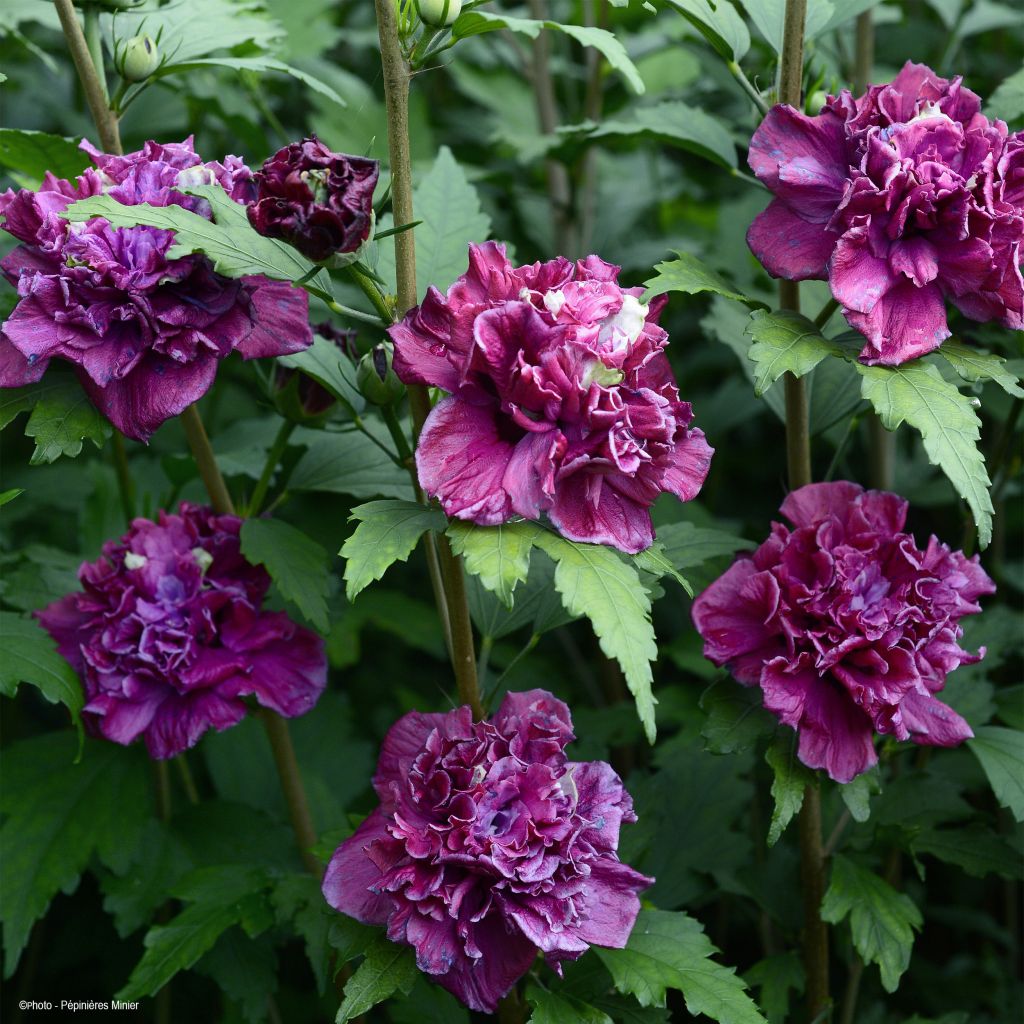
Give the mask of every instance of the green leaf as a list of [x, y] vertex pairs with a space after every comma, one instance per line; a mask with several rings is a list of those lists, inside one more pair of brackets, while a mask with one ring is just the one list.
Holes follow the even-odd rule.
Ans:
[[424, 533], [429, 530], [443, 530], [447, 521], [440, 511], [415, 502], [396, 500], [380, 500], [366, 503], [353, 509], [349, 518], [360, 523], [343, 544], [340, 553], [346, 560], [344, 575], [347, 599], [351, 601], [372, 582], [380, 579], [394, 562], [407, 560]]
[[715, 754], [736, 753], [753, 747], [761, 737], [774, 728], [775, 724], [772, 716], [761, 707], [761, 696], [759, 688], [743, 686], [731, 679], [722, 679], [711, 684], [700, 697], [700, 706], [709, 716], [700, 730], [708, 751]]
[[151, 811], [150, 775], [144, 754], [109, 742], [86, 742], [79, 763], [72, 763], [79, 745], [69, 732], [51, 733], [15, 744], [2, 754], [4, 787], [0, 791], [0, 808], [7, 817], [0, 831], [0, 918], [4, 923], [5, 978], [13, 974], [33, 923], [43, 915], [57, 891], [72, 892], [95, 852], [109, 866], [115, 869], [133, 848]]
[[[414, 229], [418, 291], [421, 301], [431, 284], [444, 291], [459, 275], [465, 273], [468, 263], [468, 240], [482, 241], [490, 236], [491, 218], [482, 211], [478, 194], [447, 146], [442, 146], [430, 170], [419, 182], [414, 191], [414, 208], [421, 223]], [[394, 289], [395, 273], [393, 244], [381, 247], [377, 271]], [[392, 218], [381, 218], [379, 228], [385, 230], [392, 225]]]
[[857, 776], [850, 782], [839, 786], [840, 794], [853, 819], [859, 823], [866, 822], [870, 816], [870, 796], [872, 792], [876, 793], [880, 791], [879, 778], [879, 773], [876, 767]]
[[[166, 253], [171, 260], [199, 252], [206, 255], [220, 274], [235, 278], [256, 274], [284, 281], [295, 281], [308, 276], [315, 266], [286, 243], [260, 235], [249, 224], [245, 205], [232, 200], [220, 185], [198, 185], [180, 191], [206, 199], [211, 206], [212, 220], [177, 205], [155, 207], [144, 203], [128, 206], [119, 203], [108, 195], [98, 195], [70, 204], [60, 215], [74, 223], [101, 216], [115, 227], [143, 224], [175, 232], [175, 243]], [[326, 295], [330, 290], [329, 278], [322, 270], [310, 283]]]
[[[288, 482], [288, 489], [294, 491], [319, 491], [344, 494], [357, 498], [389, 497], [412, 501], [414, 495], [408, 472], [396, 464], [380, 446], [363, 433], [353, 430], [319, 432], [319, 436], [310, 440], [305, 455], [299, 460]], [[375, 422], [367, 420], [365, 425], [383, 445], [387, 443], [385, 430], [375, 430]]]
[[318, 879], [307, 873], [287, 875], [277, 881], [271, 895], [279, 922], [287, 924], [302, 937], [317, 986], [317, 991], [322, 995], [326, 989], [330, 967], [330, 950], [328, 944], [328, 935], [333, 918], [339, 918], [325, 902]]
[[65, 659], [57, 653], [56, 645], [48, 633], [33, 619], [19, 616], [10, 612], [0, 611], [0, 693], [13, 698], [22, 682], [35, 686], [49, 703], [60, 703], [67, 707], [73, 722], [82, 737], [80, 713], [84, 703], [84, 692], [78, 676]]
[[235, 924], [242, 924], [251, 937], [265, 929], [270, 922], [263, 893], [269, 883], [266, 873], [260, 868], [232, 865], [197, 869], [182, 879], [174, 889], [174, 894], [191, 902], [189, 906], [166, 924], [153, 926], [144, 938], [145, 951], [125, 985], [114, 997], [119, 1000], [136, 1001], [156, 993], [180, 971], [189, 969], [213, 946], [222, 934]]
[[244, 520], [240, 536], [242, 554], [252, 562], [264, 566], [284, 598], [294, 603], [305, 618], [321, 632], [326, 632], [329, 627], [327, 604], [330, 558], [323, 547], [296, 528], [280, 520], [259, 518]]
[[453, 552], [463, 558], [466, 571], [479, 578], [483, 586], [495, 594], [507, 608], [512, 609], [514, 602], [514, 591], [518, 583], [525, 581], [529, 575], [531, 550], [541, 528], [535, 524], [527, 521], [484, 527], [459, 520], [451, 520], [447, 532]]
[[698, 29], [720, 56], [727, 61], [740, 61], [750, 48], [750, 35], [745, 23], [729, 0], [665, 0], [669, 5]]
[[0, 508], [24, 493], [24, 488], [12, 488], [0, 492]]
[[134, 35], [147, 34], [158, 40], [161, 51], [174, 61], [184, 62], [221, 50], [234, 50], [238, 47], [265, 52], [275, 47], [285, 34], [282, 26], [268, 16], [261, 0], [205, 0], [200, 4], [182, 3], [141, 10], [117, 10], [116, 16], [104, 17], [105, 30], [113, 36], [115, 50]]
[[612, 1019], [601, 1010], [574, 997], [549, 991], [532, 982], [526, 989], [526, 1000], [533, 1009], [527, 1024], [613, 1024]]
[[1006, 121], [1012, 126], [1017, 126], [1019, 122], [1024, 121], [1024, 67], [1005, 79], [991, 94], [986, 105], [986, 113], [989, 118], [998, 118]]
[[755, 308], [767, 308], [764, 303], [750, 298], [735, 290], [716, 272], [689, 253], [674, 250], [677, 258], [672, 261], [660, 263], [655, 266], [657, 276], [644, 282], [646, 290], [641, 300], [646, 303], [653, 297], [672, 291], [694, 294], [702, 292], [711, 292]]
[[753, 549], [756, 545], [745, 539], [716, 529], [696, 526], [688, 522], [680, 522], [658, 527], [657, 538], [669, 560], [678, 569], [684, 569], [700, 565], [711, 559], [732, 554], [739, 550]]
[[30, 459], [30, 465], [52, 463], [62, 455], [74, 457], [81, 453], [84, 438], [89, 440], [100, 449], [111, 435], [112, 427], [91, 402], [76, 380], [65, 379], [55, 389], [41, 388], [25, 429], [25, 434], [35, 440], [35, 449]]
[[766, 751], [765, 759], [774, 772], [771, 789], [774, 805], [767, 840], [768, 846], [774, 846], [790, 822], [802, 808], [806, 787], [814, 783], [814, 774], [799, 761], [797, 754], [797, 733], [787, 728], [778, 732]]
[[743, 978], [749, 985], [758, 987], [758, 1002], [771, 1024], [785, 1024], [790, 1014], [790, 991], [803, 993], [805, 985], [804, 969], [799, 954], [793, 950], [789, 952], [771, 955], [760, 961], [743, 974]]
[[915, 361], [896, 368], [855, 364], [862, 377], [862, 396], [871, 403], [886, 429], [895, 430], [905, 421], [920, 432], [925, 450], [931, 463], [940, 466], [960, 496], [966, 500], [973, 514], [982, 549], [991, 541], [993, 507], [989, 491], [990, 484], [983, 456], [977, 446], [980, 430], [980, 422], [971, 401], [954, 386], [943, 379], [934, 365]]
[[392, 943], [382, 937], [376, 940], [367, 952], [365, 959], [345, 985], [344, 997], [336, 1017], [336, 1024], [341, 1024], [361, 1015], [396, 992], [408, 994], [417, 977], [416, 961], [412, 950], [408, 947]]
[[285, 74], [303, 83], [313, 91], [323, 96], [342, 107], [347, 106], [346, 102], [335, 90], [318, 78], [287, 63], [276, 59], [264, 57], [229, 58], [225, 57], [215, 57], [185, 61], [176, 61], [161, 66], [154, 74], [153, 78], [161, 78], [176, 74], [186, 74], [191, 71], [211, 66], [220, 66], [239, 71], [248, 71], [256, 73], [271, 72]]
[[589, 121], [560, 128], [558, 133], [566, 138], [578, 136], [589, 142], [596, 139], [641, 137], [655, 139], [686, 150], [730, 170], [737, 164], [735, 143], [725, 126], [718, 120], [702, 110], [679, 101], [666, 101], [653, 106], [641, 106], [628, 109], [616, 117], [597, 122]]
[[1024, 876], [1024, 869], [1019, 852], [1004, 838], [991, 829], [979, 824], [971, 824], [955, 828], [926, 828], [914, 834], [911, 840], [911, 849], [915, 856], [928, 854], [948, 863], [956, 865], [974, 877], [984, 877], [990, 874], [997, 874], [1009, 879], [1018, 879]]
[[809, 373], [828, 355], [842, 355], [837, 346], [825, 339], [810, 320], [798, 313], [782, 310], [767, 312], [759, 310], [753, 313], [744, 333], [753, 339], [747, 356], [754, 364], [755, 394], [760, 396], [787, 371], [799, 378]]
[[255, 939], [249, 938], [238, 927], [232, 926], [220, 935], [213, 947], [196, 963], [196, 971], [214, 980], [226, 997], [236, 1004], [245, 1020], [251, 1024], [266, 1024], [268, 1000], [277, 989], [277, 957], [271, 936], [263, 935]]
[[79, 140], [37, 131], [8, 128], [0, 128], [0, 165], [6, 168], [18, 184], [27, 189], [38, 189], [46, 172], [51, 171], [56, 177], [74, 180], [90, 163], [88, 156], [78, 146]]
[[733, 969], [724, 967], [709, 958], [716, 952], [699, 922], [685, 914], [642, 909], [626, 947], [622, 950], [593, 947], [611, 974], [619, 992], [635, 995], [641, 1006], [665, 1006], [667, 988], [682, 991], [688, 1012], [692, 1015], [704, 1014], [722, 1024], [764, 1024], [764, 1019], [744, 990], [746, 986]]
[[1024, 732], [997, 726], [985, 726], [975, 730], [975, 737], [968, 741], [968, 745], [982, 765], [996, 798], [1002, 806], [1009, 808], [1017, 822], [1024, 821]]
[[651, 662], [658, 656], [651, 617], [651, 603], [635, 569], [612, 549], [596, 545], [574, 543], [547, 531], [538, 534], [534, 543], [556, 562], [555, 585], [563, 600], [564, 607], [574, 616], [584, 615], [589, 618], [605, 655], [619, 661], [629, 689], [636, 701], [638, 713], [650, 743], [654, 742], [656, 734]]
[[693, 589], [688, 581], [677, 569], [667, 554], [659, 541], [655, 541], [647, 548], [633, 556], [633, 562], [638, 569], [650, 574], [657, 579], [668, 576], [674, 579], [690, 597], [693, 597]]
[[1024, 398], [1024, 392], [1019, 385], [1017, 376], [1007, 368], [1005, 359], [993, 353], [972, 348], [959, 343], [946, 341], [937, 350], [938, 354], [943, 357], [961, 378], [972, 383], [979, 381], [992, 381], [1013, 397]]
[[[783, 30], [785, 10], [785, 0], [744, 0], [744, 6], [748, 15], [766, 40], [777, 54], [781, 54], [783, 43]], [[809, 40], [825, 28], [833, 17], [835, 8], [830, 0], [809, 0], [806, 11], [804, 37]], [[844, 4], [850, 0], [843, 0]]]
[[355, 369], [351, 361], [333, 342], [317, 335], [310, 346], [301, 352], [278, 358], [278, 364], [289, 369], [296, 369], [317, 381], [338, 400], [351, 416], [361, 413], [365, 407], [365, 402], [357, 387], [355, 380]]
[[504, 29], [536, 38], [542, 29], [558, 31], [568, 35], [584, 46], [596, 49], [605, 57], [609, 65], [623, 76], [637, 95], [645, 91], [644, 83], [622, 44], [611, 32], [598, 28], [520, 18], [475, 10], [462, 13], [452, 27], [453, 39], [457, 40], [481, 33]]
[[914, 939], [913, 930], [921, 928], [922, 918], [920, 911], [907, 895], [899, 892], [872, 872], [839, 854], [833, 857], [831, 880], [821, 906], [821, 918], [831, 924], [838, 924], [849, 916], [853, 943], [863, 961], [879, 964], [883, 987], [890, 993], [896, 991], [901, 976], [908, 967]]

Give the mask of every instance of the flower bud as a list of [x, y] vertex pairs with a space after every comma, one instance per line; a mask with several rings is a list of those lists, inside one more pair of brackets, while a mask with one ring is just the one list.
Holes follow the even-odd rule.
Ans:
[[811, 116], [815, 116], [819, 114], [825, 106], [829, 97], [829, 92], [819, 89], [812, 93], [806, 102], [806, 110]]
[[128, 82], [140, 82], [150, 77], [160, 67], [160, 58], [155, 41], [149, 35], [138, 35], [128, 40], [120, 50], [116, 60], [116, 66], [119, 74]]
[[393, 348], [390, 344], [380, 343], [362, 357], [357, 368], [356, 382], [360, 392], [370, 403], [381, 406], [388, 406], [393, 404], [403, 395], [404, 387], [392, 369]]
[[451, 26], [461, 13], [462, 5], [462, 0], [416, 0], [420, 18], [424, 23], [433, 27], [446, 27]]
[[333, 152], [313, 136], [283, 148], [266, 161], [254, 175], [258, 197], [247, 209], [249, 221], [255, 230], [264, 236], [284, 240], [313, 261], [322, 262], [339, 253], [354, 253], [367, 240], [373, 221], [372, 199], [380, 167], [375, 160]]

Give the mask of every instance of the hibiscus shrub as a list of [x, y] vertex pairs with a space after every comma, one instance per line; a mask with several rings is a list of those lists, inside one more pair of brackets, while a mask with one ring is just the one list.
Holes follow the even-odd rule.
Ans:
[[1024, 798], [1022, 407], [1024, 395], [1024, 40], [1015, 6], [982, 0], [863, 2], [716, 0], [306, 0], [34, 0], [0, 10], [0, 94], [10, 127], [0, 128], [0, 538], [0, 879], [5, 1021], [107, 1009], [137, 1021], [638, 1024], [709, 1019], [725, 1024], [1002, 1024], [1022, 1018]]

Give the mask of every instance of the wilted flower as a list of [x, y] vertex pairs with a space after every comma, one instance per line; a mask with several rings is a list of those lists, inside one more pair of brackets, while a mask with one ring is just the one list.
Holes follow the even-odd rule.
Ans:
[[617, 860], [620, 823], [636, 821], [631, 801], [615, 772], [604, 762], [572, 763], [563, 751], [573, 735], [568, 707], [542, 689], [508, 695], [491, 721], [474, 723], [468, 706], [443, 714], [408, 713], [391, 728], [384, 742], [374, 782], [381, 804], [334, 853], [322, 887], [332, 907], [368, 924], [387, 925], [389, 939], [415, 947], [418, 966], [473, 1009], [491, 1012], [542, 951], [549, 965], [559, 971], [561, 961], [578, 959], [591, 944], [619, 948], [626, 944], [640, 907], [637, 892], [654, 882]]
[[442, 295], [435, 287], [390, 333], [395, 343], [394, 371], [408, 384], [430, 384], [452, 393], [433, 409], [422, 432], [416, 456], [421, 485], [453, 516], [490, 526], [517, 516], [535, 519], [544, 511], [563, 534], [573, 540], [610, 544], [630, 553], [644, 549], [654, 540], [649, 508], [662, 491], [692, 500], [706, 478], [712, 452], [699, 429], [690, 429], [692, 409], [680, 396], [664, 350], [668, 335], [656, 322], [665, 300], [641, 304], [642, 288], [623, 288], [617, 283], [618, 269], [593, 255], [574, 263], [564, 258], [517, 268], [511, 265], [501, 244], [470, 245], [470, 269]]
[[194, 745], [208, 728], [223, 730], [239, 722], [247, 712], [245, 697], [252, 694], [261, 705], [292, 718], [312, 708], [327, 681], [323, 639], [281, 613], [260, 610], [271, 580], [262, 568], [248, 563], [240, 552], [240, 518], [214, 514], [210, 509], [183, 503], [178, 515], [161, 513], [157, 522], [137, 518], [123, 538], [105, 543], [102, 557], [78, 570], [83, 590], [65, 596], [37, 614], [58, 645], [58, 649], [80, 675], [85, 691], [84, 721], [90, 732], [125, 745], [142, 736], [152, 758], [169, 758]]
[[905, 500], [886, 492], [866, 491], [851, 482], [810, 484], [789, 494], [780, 509], [795, 529], [774, 522], [771, 536], [751, 556], [740, 559], [693, 603], [693, 619], [704, 640], [704, 655], [717, 664], [727, 664], [740, 683], [761, 686], [765, 707], [799, 732], [799, 758], [811, 768], [824, 768], [836, 781], [847, 782], [876, 763], [874, 732], [926, 745], [953, 746], [973, 735], [965, 719], [935, 697], [954, 668], [981, 660], [984, 648], [975, 656], [958, 647], [960, 617], [980, 611], [977, 598], [996, 589], [975, 558], [969, 559], [931, 537], [925, 551], [903, 530], [908, 506]]
[[819, 115], [811, 118], [787, 106], [774, 106], [756, 131], [750, 146], [749, 165], [777, 197], [748, 230], [748, 244], [772, 275], [793, 280], [827, 277], [849, 323], [868, 338], [860, 357], [866, 363], [896, 365], [931, 351], [950, 335], [944, 306], [947, 297], [967, 316], [980, 321], [997, 320], [1011, 328], [1024, 329], [1024, 281], [1020, 272], [1024, 237], [1024, 138], [980, 113], [980, 99], [956, 78], [947, 82], [922, 65], [907, 63], [892, 84], [872, 87], [856, 101], [847, 91], [831, 98]]
[[285, 146], [267, 160], [255, 175], [258, 192], [256, 199], [248, 208], [249, 221], [260, 234], [286, 241], [312, 260], [322, 261], [337, 253], [355, 252], [367, 239], [372, 223], [372, 201], [379, 174], [378, 162], [371, 159], [332, 152], [316, 136]]
[[0, 333], [0, 387], [20, 386], [40, 380], [52, 357], [74, 363], [88, 396], [122, 433], [144, 441], [164, 421], [181, 412], [204, 394], [214, 382], [218, 362], [235, 350], [245, 358], [290, 354], [306, 347], [311, 341], [305, 292], [257, 275], [234, 281], [215, 273], [206, 257], [167, 258], [175, 233], [145, 226], [114, 228], [102, 217], [74, 225], [59, 216], [72, 202], [105, 192], [122, 204], [179, 205], [202, 215], [210, 214], [206, 201], [174, 191], [175, 187], [217, 182], [239, 203], [251, 196], [251, 173], [237, 156], [223, 162], [201, 163], [190, 138], [179, 144], [147, 143], [141, 151], [122, 156], [104, 154], [82, 143], [99, 170], [88, 169], [73, 183], [47, 175], [40, 190], [0, 194], [3, 228], [23, 243], [0, 262], [6, 277], [17, 286], [20, 301]]

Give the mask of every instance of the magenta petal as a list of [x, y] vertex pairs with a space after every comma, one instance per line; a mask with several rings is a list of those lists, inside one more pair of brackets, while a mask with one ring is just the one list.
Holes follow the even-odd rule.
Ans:
[[671, 464], [666, 470], [662, 483], [665, 490], [675, 495], [682, 501], [692, 500], [699, 492], [708, 474], [714, 450], [707, 442], [703, 431], [692, 428], [686, 431], [685, 436], [674, 445]]
[[798, 758], [808, 767], [825, 769], [831, 778], [842, 783], [848, 782], [875, 764], [877, 759], [872, 740], [873, 732], [871, 721], [864, 712], [857, 708], [837, 685], [811, 667], [797, 665], [793, 670], [787, 670], [786, 658], [777, 658], [765, 665], [761, 682], [765, 708], [777, 714], [781, 721], [799, 732]]
[[389, 730], [382, 744], [376, 773], [373, 779], [373, 785], [381, 799], [386, 802], [390, 795], [390, 785], [405, 778], [409, 764], [422, 749], [429, 734], [441, 725], [446, 716], [438, 713], [424, 713], [413, 711], [400, 718]]
[[472, 928], [472, 936], [480, 952], [479, 959], [469, 960], [461, 956], [448, 972], [436, 978], [437, 982], [453, 994], [471, 1009], [485, 1013], [494, 1013], [500, 1001], [520, 978], [527, 973], [537, 956], [537, 948], [516, 929], [507, 924], [497, 915], [490, 914]]
[[198, 358], [190, 364], [180, 364], [160, 356], [150, 355], [126, 378], [112, 381], [102, 389], [84, 375], [80, 375], [86, 392], [100, 411], [125, 435], [136, 440], [147, 441], [154, 431], [168, 419], [179, 414], [205, 394], [214, 383], [218, 361], [212, 356]]
[[41, 379], [48, 366], [48, 360], [36, 358], [32, 363], [10, 340], [5, 334], [0, 334], [0, 388], [10, 388], [19, 387], [34, 383]]
[[566, 439], [558, 429], [543, 432], [529, 433], [515, 445], [502, 479], [502, 488], [509, 496], [512, 510], [515, 514], [530, 519], [536, 519], [540, 513], [552, 505], [555, 488], [555, 473], [557, 461], [566, 448]]
[[946, 704], [931, 696], [926, 696], [917, 691], [906, 695], [900, 705], [900, 710], [904, 724], [911, 734], [911, 739], [918, 744], [951, 747], [955, 746], [974, 735], [970, 726], [961, 716]]
[[775, 199], [755, 218], [747, 232], [747, 243], [752, 252], [773, 277], [794, 280], [821, 279], [826, 278], [826, 266], [839, 237], [824, 224], [805, 220], [781, 199]]
[[942, 293], [934, 283], [919, 289], [912, 282], [904, 280], [885, 293], [868, 313], [844, 309], [844, 315], [850, 324], [866, 336], [869, 343], [861, 353], [860, 360], [869, 365], [898, 365], [931, 352], [950, 336]]
[[588, 883], [587, 900], [587, 916], [576, 930], [578, 937], [587, 943], [610, 948], [624, 948], [628, 940], [640, 909], [640, 901], [637, 893], [653, 884], [653, 879], [643, 875], [626, 865], [610, 859], [602, 859], [594, 864]]
[[796, 527], [808, 526], [819, 522], [833, 515], [844, 517], [855, 500], [864, 493], [863, 488], [856, 484], [848, 481], [829, 482], [809, 484], [788, 493], [779, 510]]
[[[893, 246], [890, 256], [890, 262], [893, 270], [902, 273], [918, 286], [922, 287], [935, 279], [939, 272], [938, 254], [934, 245], [922, 235], [897, 241]], [[985, 273], [986, 272], [990, 261], [986, 261]]]
[[251, 288], [251, 310], [253, 317], [252, 331], [235, 347], [244, 359], [288, 355], [304, 350], [312, 343], [312, 330], [309, 323], [308, 294], [287, 282], [275, 281], [262, 276], [244, 277], [243, 282]]
[[380, 881], [381, 871], [365, 852], [372, 842], [388, 839], [383, 815], [378, 808], [362, 822], [354, 834], [339, 846], [330, 860], [322, 884], [323, 897], [334, 909], [366, 924], [381, 925], [386, 923], [392, 904], [390, 897], [372, 892], [372, 888]]
[[501, 437], [494, 411], [449, 397], [441, 401], [430, 413], [420, 437], [416, 458], [420, 483], [427, 493], [438, 498], [447, 514], [483, 525], [495, 525], [506, 521], [512, 514], [511, 499], [504, 489], [503, 480], [514, 447]]
[[[211, 728], [221, 731], [236, 724], [245, 717], [247, 709], [242, 701], [226, 699], [214, 690], [204, 690], [184, 696], [168, 696], [159, 704], [145, 733], [145, 742], [150, 755], [157, 759], [170, 758], [195, 745], [206, 731]], [[120, 703], [119, 709], [126, 706]]]
[[327, 665], [322, 638], [310, 630], [298, 626], [282, 613], [266, 613], [259, 618], [260, 629], [273, 631], [274, 639], [247, 651], [252, 667], [244, 692], [253, 692], [262, 706], [270, 708], [285, 717], [296, 717], [306, 713], [315, 705], [327, 683]]
[[562, 534], [571, 540], [587, 543], [607, 544], [627, 553], [636, 553], [653, 544], [654, 535], [649, 509], [618, 491], [611, 482], [610, 477], [580, 471], [559, 483], [553, 507], [549, 510], [549, 517]]
[[704, 640], [704, 655], [718, 665], [729, 664], [734, 677], [747, 685], [754, 685], [760, 680], [762, 665], [770, 658], [780, 653], [783, 647], [778, 628], [773, 621], [779, 604], [779, 585], [769, 572], [759, 572], [749, 558], [741, 558], [694, 600], [691, 613], [695, 625]]

